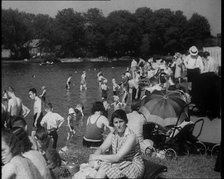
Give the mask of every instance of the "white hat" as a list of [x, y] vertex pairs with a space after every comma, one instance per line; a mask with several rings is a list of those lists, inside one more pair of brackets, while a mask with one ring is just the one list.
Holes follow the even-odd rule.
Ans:
[[67, 113], [71, 114], [74, 114], [75, 112], [73, 108], [69, 108], [69, 112]]
[[196, 56], [198, 54], [198, 50], [196, 46], [192, 46], [191, 48], [190, 46], [189, 52], [192, 56]]

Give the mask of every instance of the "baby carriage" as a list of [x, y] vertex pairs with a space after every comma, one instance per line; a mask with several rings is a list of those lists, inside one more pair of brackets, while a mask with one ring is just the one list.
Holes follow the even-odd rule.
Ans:
[[[156, 107], [155, 97], [150, 96], [149, 100], [140, 111], [145, 117], [147, 121], [151, 121], [143, 126], [143, 133], [144, 139], [149, 139], [154, 142], [153, 147], [148, 147], [144, 150], [146, 155], [153, 155], [158, 156], [161, 158], [171, 159], [175, 158], [179, 155], [198, 154], [204, 154], [206, 151], [206, 146], [202, 142], [198, 140], [205, 120], [201, 118], [194, 122], [190, 121], [189, 104], [184, 103], [183, 101], [176, 96], [175, 99], [177, 103], [178, 101], [181, 107], [182, 105], [182, 110], [177, 110], [179, 114], [175, 120], [168, 120], [168, 122], [164, 123], [165, 120], [160, 117], [154, 118], [152, 113], [158, 108], [165, 104], [166, 106], [162, 109], [164, 110], [171, 107], [167, 106], [167, 102], [174, 103], [174, 101], [171, 102], [171, 98], [178, 92], [172, 92], [169, 95], [166, 91], [166, 99], [162, 99], [165, 97], [164, 96], [157, 101], [161, 102], [163, 100], [167, 100], [165, 102], [161, 103]], [[193, 135], [193, 130], [196, 125], [200, 125], [200, 129], [197, 135]], [[149, 115], [149, 113], [145, 112], [146, 106], [150, 111], [151, 107], [150, 104], [146, 104], [150, 103], [155, 106]], [[155, 92], [157, 97], [162, 93]], [[175, 108], [176, 109], [178, 105], [176, 105]], [[167, 101], [168, 98], [170, 101]]]

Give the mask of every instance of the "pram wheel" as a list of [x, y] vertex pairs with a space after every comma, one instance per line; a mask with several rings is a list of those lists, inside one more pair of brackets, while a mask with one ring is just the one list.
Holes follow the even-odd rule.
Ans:
[[220, 144], [217, 144], [213, 146], [211, 152], [211, 156], [217, 156], [219, 152], [220, 146]]
[[196, 153], [199, 154], [200, 154], [204, 155], [207, 151], [207, 149], [204, 143], [200, 141], [197, 141], [194, 145], [196, 149]]
[[165, 158], [168, 160], [176, 159], [177, 157], [176, 151], [173, 149], [172, 148], [168, 148], [165, 153]]

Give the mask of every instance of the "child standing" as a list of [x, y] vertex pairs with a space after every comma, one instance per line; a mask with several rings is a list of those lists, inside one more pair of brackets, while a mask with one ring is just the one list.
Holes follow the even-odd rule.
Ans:
[[107, 85], [107, 80], [103, 80], [102, 84], [101, 85], [102, 95], [102, 99], [107, 99], [107, 98], [108, 93], [107, 95], [109, 88]]
[[71, 86], [71, 82], [72, 76], [70, 73], [66, 82], [66, 89], [69, 90]]
[[80, 135], [81, 131], [80, 133], [80, 127], [84, 126], [83, 125], [84, 115], [84, 111], [83, 113], [84, 108], [83, 105], [79, 104], [77, 104], [75, 108], [76, 115], [76, 119], [77, 123], [76, 121], [77, 129], [77, 131]]
[[47, 91], [45, 86], [41, 86], [43, 87], [40, 89], [42, 89], [42, 93], [41, 93], [40, 97], [43, 102], [46, 102], [46, 93]]
[[119, 109], [124, 109], [125, 105], [119, 101], [119, 97], [115, 95], [113, 97], [114, 102], [111, 104], [113, 106], [114, 110], [115, 111]]
[[69, 143], [70, 140], [72, 136], [74, 136], [76, 132], [74, 128], [74, 127], [76, 120], [76, 114], [73, 108], [69, 108], [68, 116], [67, 118], [68, 126], [69, 130], [67, 136], [67, 142]]
[[116, 81], [113, 77], [112, 81], [113, 89], [113, 95], [119, 95], [119, 91], [120, 87], [116, 82]]
[[58, 113], [54, 113], [53, 111], [53, 107], [51, 103], [47, 103], [46, 105], [45, 103], [45, 111], [47, 112], [45, 116], [42, 119], [40, 123], [42, 127], [45, 123], [47, 125], [48, 135], [52, 137], [54, 142], [53, 143], [53, 148], [56, 148], [57, 144], [58, 135], [57, 132], [60, 127], [63, 123], [64, 122], [64, 118], [60, 115]]
[[83, 71], [83, 74], [81, 76], [80, 87], [80, 91], [84, 90], [82, 89], [87, 90], [86, 77], [86, 71]]

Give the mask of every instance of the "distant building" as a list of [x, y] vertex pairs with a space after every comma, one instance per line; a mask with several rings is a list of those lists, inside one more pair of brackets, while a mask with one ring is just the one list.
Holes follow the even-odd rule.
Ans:
[[9, 49], [2, 49], [1, 54], [1, 58], [6, 59], [10, 58], [12, 54], [11, 50]]
[[50, 50], [45, 46], [47, 45], [45, 45], [47, 41], [43, 39], [33, 39], [31, 40], [30, 40], [23, 44], [24, 49], [25, 48], [28, 48], [29, 49], [29, 53], [31, 57], [42, 57], [50, 54]]

